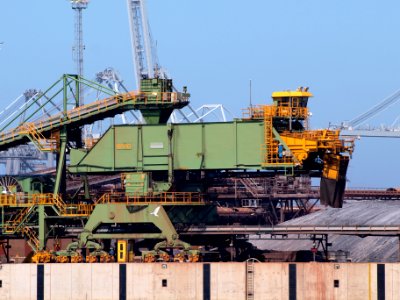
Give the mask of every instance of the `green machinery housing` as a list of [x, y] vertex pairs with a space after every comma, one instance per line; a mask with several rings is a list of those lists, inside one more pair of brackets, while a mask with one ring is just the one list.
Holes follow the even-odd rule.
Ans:
[[[12, 129], [3, 128], [0, 137], [0, 150], [31, 142], [41, 150], [55, 153], [57, 163], [54, 175], [23, 177], [14, 186], [4, 187], [5, 192], [0, 196], [2, 211], [2, 237], [24, 237], [36, 253], [34, 260], [45, 262], [109, 261], [111, 257], [104, 251], [109, 239], [144, 240], [157, 241], [152, 251], [142, 251], [144, 261], [164, 260], [199, 261], [199, 249], [180, 239], [179, 227], [194, 224], [209, 224], [224, 225], [216, 210], [222, 203], [209, 189], [217, 183], [221, 185], [229, 178], [270, 178], [276, 176], [305, 176], [321, 177], [321, 202], [341, 208], [349, 158], [352, 152], [352, 143], [339, 139], [339, 131], [325, 130], [311, 130], [307, 129], [309, 90], [302, 88], [292, 91], [274, 92], [272, 105], [253, 106], [247, 110], [242, 118], [227, 122], [173, 124], [167, 122], [173, 110], [182, 108], [188, 104], [190, 95], [186, 92], [173, 92], [172, 79], [142, 79], [140, 91], [121, 94], [116, 94], [104, 87], [74, 75], [65, 75], [36, 100], [40, 107], [61, 95], [63, 99], [63, 110], [55, 115], [34, 119], [39, 109], [32, 112], [32, 119]], [[82, 138], [81, 127], [130, 110], [139, 110], [146, 124], [111, 126], [99, 140], [89, 141]], [[80, 83], [110, 94], [108, 98], [82, 106], [78, 105]], [[91, 176], [117, 176], [118, 188], [111, 191], [93, 190], [90, 181]], [[52, 252], [48, 251], [47, 239], [75, 235], [77, 239], [65, 249]], [[67, 190], [69, 176], [80, 177], [82, 182], [79, 189], [72, 193]], [[224, 206], [238, 206], [237, 202], [226, 199]], [[82, 249], [91, 249], [88, 255], [82, 255]], [[179, 251], [171, 256], [171, 248]]]

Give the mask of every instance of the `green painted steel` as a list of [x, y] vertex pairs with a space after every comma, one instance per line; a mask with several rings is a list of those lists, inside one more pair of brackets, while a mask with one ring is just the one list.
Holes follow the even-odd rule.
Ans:
[[149, 173], [139, 172], [135, 173], [126, 173], [124, 177], [124, 181], [123, 183], [125, 187], [125, 193], [130, 194], [140, 195], [144, 195], [148, 193], [150, 184], [150, 178]]
[[[244, 122], [236, 122], [219, 123], [173, 124], [169, 126], [161, 125], [129, 125], [111, 127], [105, 134], [94, 146], [91, 150], [71, 149], [69, 171], [73, 173], [97, 173], [115, 171], [167, 171], [170, 163], [170, 151], [173, 158], [173, 170], [181, 170], [262, 169], [262, 149], [264, 128], [262, 121]], [[172, 132], [170, 145], [168, 131]]]
[[[85, 124], [89, 124], [97, 120], [118, 114], [117, 110], [121, 110], [121, 105], [115, 105], [115, 107], [105, 107], [99, 110], [97, 106], [89, 110], [84, 114], [74, 114], [72, 117], [67, 115], [68, 107], [78, 107], [78, 101], [76, 87], [81, 84], [112, 96], [116, 93], [108, 88], [75, 75], [65, 74], [42, 94], [29, 103], [24, 109], [20, 111], [1, 127], [0, 144], [0, 149], [4, 150], [21, 144], [25, 144], [29, 142], [30, 138], [28, 134], [21, 134], [21, 125], [14, 123], [24, 116], [25, 122], [35, 122], [35, 118], [39, 116], [44, 108], [51, 102], [54, 106], [54, 101], [58, 96], [62, 96], [62, 104], [63, 102], [62, 112], [47, 119], [43, 119], [39, 122], [38, 131], [45, 136], [49, 137], [50, 133], [65, 125], [75, 125], [75, 128]], [[123, 111], [134, 109], [131, 101], [125, 101]], [[33, 112], [29, 111], [36, 105], [39, 106]], [[19, 127], [8, 130], [14, 126]]]
[[39, 244], [39, 249], [37, 250], [41, 250], [46, 248], [46, 236], [48, 232], [47, 223], [46, 225], [45, 216], [45, 206], [41, 205], [39, 205], [37, 209], [38, 213], [38, 224], [39, 228], [38, 232]]
[[[112, 239], [110, 238], [133, 239], [147, 238], [158, 239], [165, 239], [167, 243], [173, 245], [174, 241], [178, 240], [178, 235], [162, 205], [156, 204], [151, 204], [147, 206], [130, 206], [122, 203], [120, 204], [98, 204], [95, 208], [85, 225], [83, 232], [79, 235], [79, 246], [81, 247], [85, 246], [88, 241], [92, 239]], [[139, 229], [141, 224], [153, 224], [155, 229], [151, 232], [147, 231], [147, 232], [140, 231], [134, 232], [112, 233], [95, 233], [96, 229], [102, 224], [135, 224]]]
[[[180, 241], [173, 224], [217, 224], [218, 218], [215, 204], [200, 206], [194, 203], [177, 206], [173, 197], [162, 203], [127, 203], [122, 196], [116, 193], [106, 202], [99, 202], [84, 213], [74, 216], [74, 220], [65, 212], [57, 197], [65, 196], [67, 151], [69, 151], [69, 172], [82, 175], [100, 173], [126, 173], [122, 176], [126, 195], [158, 197], [162, 191], [203, 193], [206, 181], [216, 174], [223, 174], [225, 170], [281, 170], [294, 172], [302, 168], [300, 161], [294, 156], [294, 163], [275, 162], [265, 159], [265, 151], [277, 152], [278, 143], [286, 152], [291, 150], [271, 120], [265, 118], [265, 112], [257, 111], [259, 118], [218, 123], [166, 124], [173, 109], [187, 106], [189, 95], [184, 87], [184, 93], [173, 93], [171, 80], [159, 79], [142, 79], [140, 92], [116, 95], [111, 91], [107, 91], [112, 97], [78, 108], [67, 111], [69, 91], [79, 92], [79, 84], [85, 79], [65, 74], [60, 81], [63, 86], [52, 95], [44, 95], [50, 101], [59, 94], [63, 94], [63, 110], [60, 114], [50, 117], [39, 124], [32, 121], [33, 127], [23, 126], [0, 136], [0, 150], [43, 137], [47, 139], [56, 137], [58, 155], [52, 202], [36, 204], [26, 210], [20, 209], [21, 217], [10, 223], [7, 233], [24, 235], [35, 251], [46, 249], [46, 240], [51, 231], [46, 223], [52, 218], [73, 221], [79, 219], [86, 222], [78, 240], [70, 244], [64, 255], [77, 255], [74, 250], [84, 247], [94, 247], [99, 254], [102, 248], [94, 239], [161, 239], [166, 240], [156, 245], [155, 250], [165, 247], [182, 247], [187, 251], [190, 245]], [[121, 113], [128, 110], [140, 110], [147, 124], [112, 126], [91, 149], [83, 149], [80, 126]], [[25, 192], [43, 192], [46, 183], [34, 187], [31, 179], [22, 183]], [[274, 121], [283, 128], [291, 130], [292, 120], [280, 123], [285, 114]], [[182, 174], [189, 175], [197, 175], [193, 182], [180, 182], [174, 178], [182, 179]], [[85, 188], [85, 199], [90, 200], [87, 178]], [[2, 209], [2, 228], [8, 227], [4, 223], [4, 209]], [[77, 107], [79, 95], [72, 96]]]
[[[21, 144], [25, 144], [33, 139], [22, 126], [7, 131], [12, 125], [17, 126], [15, 122], [31, 108], [33, 104], [37, 104], [39, 108], [25, 118], [26, 122], [31, 121], [38, 133], [48, 138], [53, 133], [59, 130], [64, 126], [68, 126], [72, 130], [88, 124], [132, 110], [140, 110], [142, 114], [149, 124], [165, 124], [173, 110], [181, 108], [188, 104], [190, 94], [186, 93], [172, 92], [171, 87], [167, 89], [165, 83], [156, 84], [154, 88], [147, 87], [146, 92], [142, 92], [119, 94], [105, 87], [87, 80], [76, 75], [64, 75], [45, 92], [9, 121], [0, 129], [0, 150], [4, 150]], [[112, 97], [101, 101], [97, 101], [81, 107], [78, 107], [76, 87], [80, 84], [93, 88], [100, 92], [104, 92]], [[39, 112], [59, 95], [63, 96], [63, 107], [61, 112], [48, 118], [44, 118], [37, 122], [34, 121], [34, 117], [38, 117]], [[75, 108], [68, 111], [68, 106], [73, 105]]]
[[[188, 101], [184, 101], [179, 103], [175, 103], [171, 97], [173, 97], [173, 84], [171, 79], [166, 79], [153, 78], [149, 79], [142, 79], [140, 85], [140, 91], [147, 94], [147, 104], [139, 108], [143, 117], [147, 124], [166, 124], [170, 116], [174, 109], [178, 108], [182, 108], [188, 104]], [[183, 99], [187, 99], [191, 96], [187, 92], [180, 94]]]

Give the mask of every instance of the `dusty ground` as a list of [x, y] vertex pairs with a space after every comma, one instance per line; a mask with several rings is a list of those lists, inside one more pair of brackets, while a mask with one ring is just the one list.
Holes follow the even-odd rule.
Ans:
[[[346, 203], [342, 209], [326, 208], [312, 214], [282, 223], [281, 225], [312, 225], [341, 226], [348, 225], [352, 226], [359, 225], [367, 226], [382, 225], [396, 225], [400, 226], [400, 201], [351, 201]], [[351, 260], [355, 262], [395, 262], [399, 260], [399, 237], [377, 237], [371, 236], [362, 238], [357, 236], [333, 235], [329, 235], [328, 239], [332, 244], [331, 250], [336, 251], [340, 250], [345, 251], [349, 251]], [[313, 242], [309, 240], [253, 240], [252, 243], [261, 249], [283, 251], [311, 250]]]

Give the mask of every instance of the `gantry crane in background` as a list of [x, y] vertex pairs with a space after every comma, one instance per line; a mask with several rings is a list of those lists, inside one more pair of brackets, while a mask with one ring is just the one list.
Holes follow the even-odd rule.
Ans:
[[[129, 19], [131, 38], [133, 60], [136, 78], [136, 86], [139, 87], [141, 79], [155, 78], [160, 79], [171, 79], [166, 70], [160, 65], [154, 40], [153, 39], [147, 13], [146, 0], [127, 0], [128, 13]], [[226, 114], [232, 115], [222, 104], [208, 104], [194, 110], [189, 104], [186, 112], [180, 109], [173, 112], [170, 119], [174, 123], [190, 123], [203, 122], [207, 116], [214, 116], [219, 121], [226, 121]], [[172, 88], [177, 91], [175, 87]]]
[[[49, 168], [54, 167], [54, 156], [50, 153], [41, 153], [36, 149], [34, 145], [30, 144], [11, 149], [0, 153], [0, 164], [5, 166], [5, 173], [14, 175], [28, 173], [38, 171], [38, 169]], [[71, 0], [72, 9], [76, 12], [75, 19], [75, 44], [73, 48], [74, 59], [76, 64], [76, 71], [79, 76], [83, 78], [84, 72], [84, 58], [83, 54], [85, 47], [83, 41], [82, 11], [87, 8], [89, 0]], [[34, 103], [40, 106], [42, 104], [34, 100], [37, 98], [43, 100], [41, 91], [34, 89], [28, 89], [21, 95], [14, 100], [7, 108], [0, 112], [2, 120], [1, 124], [5, 122], [20, 110], [24, 110], [27, 105]], [[83, 87], [79, 86], [79, 105], [84, 105], [84, 96]], [[49, 116], [57, 111], [43, 111], [43, 114]], [[24, 122], [25, 115], [21, 115], [20, 124]], [[59, 107], [55, 106], [58, 112], [62, 111]], [[3, 43], [4, 42], [0, 42], [0, 51]]]
[[159, 64], [155, 45], [151, 35], [151, 31], [147, 16], [146, 4], [145, 0], [127, 0], [129, 18], [131, 37], [133, 60], [135, 68], [136, 80], [136, 86], [139, 87], [141, 79], [152, 78], [169, 79], [169, 78], [165, 70]]
[[379, 137], [400, 138], [400, 129], [396, 124], [399, 118], [399, 116], [390, 126], [372, 127], [362, 127], [366, 122], [377, 115], [396, 103], [400, 101], [400, 90], [398, 90], [387, 97], [363, 113], [358, 116], [347, 122], [343, 122], [340, 126], [342, 136], [348, 136], [371, 137]]
[[[142, 78], [168, 78], [167, 72], [159, 65], [155, 44], [151, 36], [151, 32], [147, 16], [146, 3], [142, 0], [127, 0], [133, 53], [137, 85]], [[44, 167], [50, 170], [54, 165], [54, 156], [49, 153], [44, 154], [38, 153], [34, 145], [26, 145], [17, 149], [13, 149], [0, 153], [0, 164], [5, 166], [6, 173], [15, 175], [32, 172]], [[207, 104], [195, 109], [188, 105], [187, 111], [177, 110], [171, 115], [171, 121], [175, 123], [193, 123], [207, 121], [228, 121], [227, 116], [234, 117], [227, 109], [220, 104]], [[84, 52], [85, 46], [83, 42], [83, 12], [88, 6], [89, 0], [71, 0], [72, 8], [75, 12], [75, 41], [73, 49], [74, 59], [76, 66], [76, 72], [79, 76], [84, 77]], [[105, 84], [116, 93], [127, 92], [128, 90], [120, 76], [114, 69], [109, 67], [97, 73], [95, 79], [99, 84]], [[37, 89], [27, 89], [24, 93], [12, 101], [13, 107], [8, 106], [0, 115], [4, 116], [3, 121], [19, 111], [31, 102], [36, 103], [35, 98], [41, 96], [41, 91]], [[139, 112], [130, 111], [121, 115], [122, 124], [144, 123], [143, 119]], [[79, 86], [79, 105], [83, 105], [85, 96], [89, 95], [94, 90], [87, 86]], [[50, 112], [43, 111], [43, 114], [56, 113], [62, 110], [58, 107], [53, 105]], [[97, 135], [93, 130], [94, 126], [85, 129], [85, 134], [90, 136]], [[22, 114], [20, 123], [25, 122]], [[118, 124], [118, 119], [111, 121]], [[100, 125], [101, 128], [108, 127]]]
[[[54, 156], [50, 153], [42, 153], [32, 144], [28, 145], [23, 145], [0, 152], [0, 165], [4, 166], [5, 174], [12, 175], [25, 174], [48, 168], [54, 167]], [[17, 120], [18, 124], [23, 124], [26, 120], [27, 116], [26, 112], [23, 112], [27, 107], [32, 105], [34, 108], [40, 110], [44, 116], [50, 116], [50, 115], [61, 111], [60, 107], [50, 99], [49, 104], [46, 108], [42, 107], [43, 101], [49, 101], [40, 89], [31, 88], [27, 90], [10, 103], [7, 107], [0, 111], [0, 126], [2, 126], [17, 115], [19, 116]]]

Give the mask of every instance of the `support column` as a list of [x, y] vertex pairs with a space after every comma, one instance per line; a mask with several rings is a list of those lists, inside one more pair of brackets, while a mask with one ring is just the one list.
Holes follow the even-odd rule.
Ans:
[[67, 131], [65, 126], [61, 129], [60, 134], [60, 151], [58, 154], [56, 170], [56, 180], [54, 188], [54, 196], [58, 195], [59, 193], [64, 194], [66, 189], [66, 163], [67, 135]]
[[85, 200], [90, 200], [90, 194], [89, 185], [88, 176], [86, 175], [84, 175], [82, 179], [83, 180], [84, 190]]
[[38, 222], [39, 242], [39, 249], [37, 250], [42, 250], [46, 248], [46, 243], [47, 227], [45, 219], [45, 206], [43, 205], [38, 205], [37, 211], [38, 213]]
[[398, 237], [398, 262], [400, 262], [400, 234]]
[[8, 263], [10, 262], [9, 255], [9, 251], [11, 247], [9, 244], [9, 239], [7, 238], [3, 240], [2, 239], [1, 244], [6, 260], [7, 264]]
[[[56, 171], [56, 179], [53, 193], [55, 197], [56, 196], [61, 193], [63, 195], [65, 194], [66, 186], [66, 158], [67, 140], [68, 142], [67, 133], [67, 129], [66, 125], [61, 127], [59, 140], [60, 146], [59, 153], [57, 154]], [[64, 118], [65, 120], [68, 110], [68, 79], [67, 75], [63, 75], [63, 110]], [[76, 89], [78, 86], [77, 80], [75, 79]], [[79, 91], [78, 94], [79, 97]]]
[[280, 223], [283, 223], [285, 220], [285, 211], [286, 203], [284, 207], [284, 200], [280, 200], [281, 205], [280, 212]]

